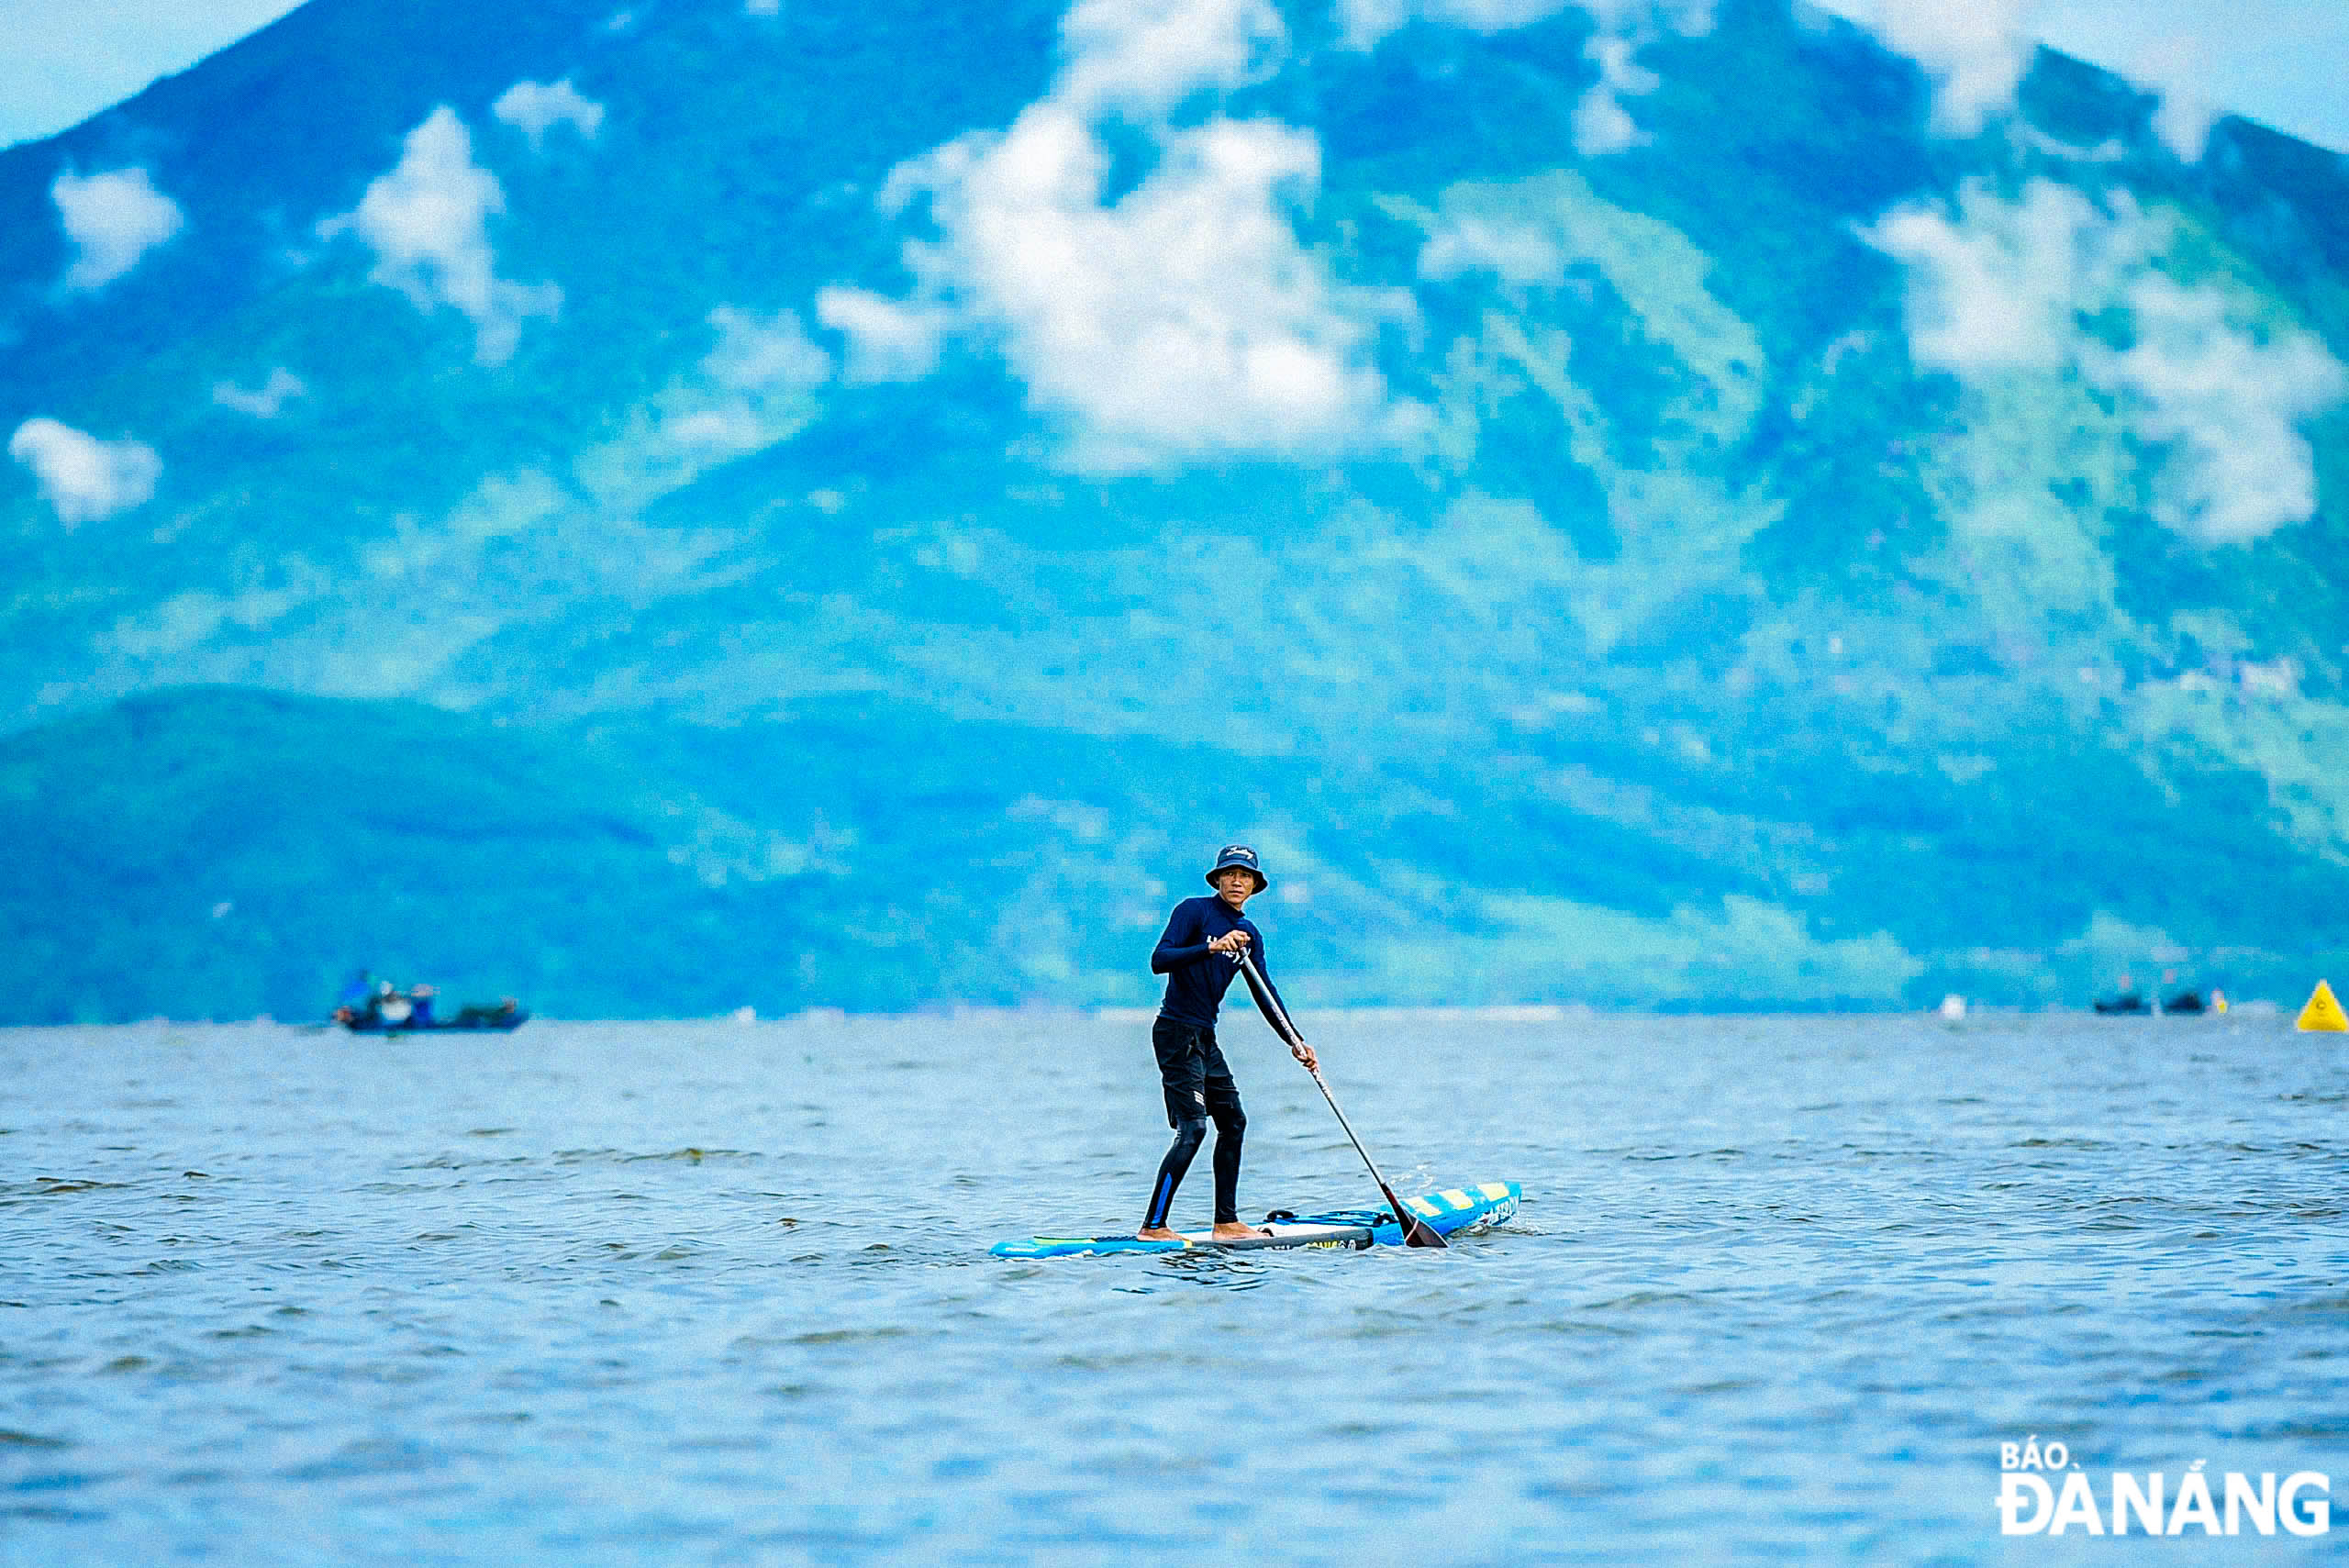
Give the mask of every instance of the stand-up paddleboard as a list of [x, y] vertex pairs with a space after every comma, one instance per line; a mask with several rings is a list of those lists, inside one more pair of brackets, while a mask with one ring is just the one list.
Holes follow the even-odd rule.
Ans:
[[[1263, 1227], [1270, 1235], [1228, 1240], [1216, 1240], [1208, 1230], [1180, 1232], [1180, 1240], [1142, 1240], [1130, 1233], [1086, 1238], [1030, 1238], [1003, 1240], [989, 1250], [996, 1258], [1030, 1259], [1137, 1253], [1167, 1253], [1308, 1248], [1362, 1250], [1376, 1245], [1402, 1245], [1404, 1230], [1388, 1210], [1357, 1209], [1269, 1218]], [[1520, 1183], [1508, 1182], [1442, 1190], [1403, 1200], [1416, 1218], [1446, 1237], [1473, 1233], [1505, 1222], [1515, 1215], [1522, 1197]]]

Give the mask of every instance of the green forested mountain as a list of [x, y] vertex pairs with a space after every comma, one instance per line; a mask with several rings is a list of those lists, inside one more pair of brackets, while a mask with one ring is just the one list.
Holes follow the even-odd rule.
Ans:
[[1221, 840], [1261, 843], [1275, 964], [1308, 1000], [1689, 1006], [2080, 1003], [2127, 973], [2295, 995], [2348, 947], [2349, 177], [2339, 156], [2232, 119], [2187, 146], [2150, 95], [2043, 50], [1991, 102], [1839, 19], [1759, 0], [1675, 6], [1197, 0], [933, 8], [892, 0], [443, 6], [315, 0], [281, 23], [59, 139], [0, 151], [0, 422], [16, 462], [0, 481], [0, 813], [30, 873], [0, 894], [0, 1019], [316, 1013], [359, 964], [578, 1015], [1148, 998], [1147, 944]]

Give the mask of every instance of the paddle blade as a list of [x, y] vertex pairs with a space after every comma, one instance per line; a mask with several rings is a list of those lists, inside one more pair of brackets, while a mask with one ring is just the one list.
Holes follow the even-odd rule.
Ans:
[[1449, 1245], [1442, 1235], [1411, 1214], [1391, 1190], [1381, 1186], [1390, 1207], [1401, 1225], [1407, 1248], [1445, 1249]]

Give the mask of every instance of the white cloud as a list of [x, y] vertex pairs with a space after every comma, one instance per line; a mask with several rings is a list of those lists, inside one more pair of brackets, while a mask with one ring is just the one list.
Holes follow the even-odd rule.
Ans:
[[1118, 203], [1103, 204], [1108, 155], [1080, 120], [1052, 103], [1030, 107], [1007, 134], [967, 146], [931, 173], [931, 207], [946, 239], [912, 259], [938, 290], [996, 336], [1039, 406], [1074, 419], [1079, 466], [1119, 470], [1215, 453], [1332, 451], [1389, 439], [1384, 382], [1367, 361], [1369, 329], [1297, 243], [1286, 209], [1319, 180], [1319, 149], [1308, 134], [1272, 123], [1222, 120], [1162, 135], [1159, 169]]
[[1931, 206], [1898, 208], [1862, 233], [1863, 239], [1909, 266], [1907, 316], [1912, 358], [1920, 364], [1967, 373], [2028, 365], [2054, 366], [2069, 356], [2076, 340], [2076, 313], [2101, 306], [2124, 270], [2143, 263], [2154, 239], [2124, 193], [2117, 198], [2118, 218], [2108, 218], [2077, 192], [2044, 179], [2029, 181], [2019, 202], [2004, 202], [1981, 180], [1962, 185], [1954, 217]]
[[781, 11], [780, 0], [745, 0], [744, 10], [747, 15], [762, 17], [777, 17]]
[[736, 453], [763, 449], [805, 422], [801, 396], [831, 379], [832, 358], [809, 338], [797, 314], [786, 310], [768, 318], [733, 306], [719, 306], [707, 319], [720, 338], [697, 368], [709, 385], [706, 393], [685, 385], [671, 395], [662, 428], [668, 439], [681, 446], [707, 448]]
[[742, 392], [803, 391], [821, 384], [832, 375], [831, 357], [810, 339], [797, 316], [787, 310], [765, 318], [733, 306], [720, 306], [710, 314], [708, 323], [719, 332], [719, 342], [704, 360], [702, 369], [721, 385]]
[[702, 448], [730, 453], [749, 452], [770, 443], [758, 421], [739, 406], [727, 406], [682, 413], [662, 426], [665, 437], [678, 448]]
[[1259, 77], [1285, 42], [1285, 27], [1271, 0], [1076, 0], [1061, 25], [1067, 61], [1053, 95], [1068, 108], [1090, 116], [1118, 109], [1161, 117], [1201, 90], [1238, 88]]
[[593, 140], [596, 135], [606, 113], [602, 105], [581, 95], [568, 78], [552, 84], [526, 81], [513, 84], [492, 104], [492, 114], [499, 120], [524, 132], [535, 151], [540, 149], [547, 133], [557, 125], [569, 124], [583, 139]]
[[501, 363], [515, 351], [522, 320], [534, 316], [552, 317], [560, 308], [562, 291], [551, 283], [527, 286], [496, 278], [486, 227], [487, 216], [504, 211], [503, 190], [494, 176], [473, 162], [470, 133], [453, 111], [443, 105], [406, 136], [399, 165], [370, 184], [356, 210], [319, 224], [322, 238], [354, 228], [377, 253], [372, 281], [399, 289], [422, 311], [447, 304], [467, 316], [476, 326], [476, 358], [484, 364]]
[[1621, 101], [1625, 95], [1642, 95], [1659, 86], [1661, 78], [1635, 63], [1633, 57], [1639, 45], [1631, 38], [1598, 32], [1589, 39], [1584, 51], [1600, 69], [1600, 81], [1581, 97], [1571, 118], [1575, 150], [1588, 157], [1621, 151], [1650, 139], [1638, 128]]
[[162, 468], [155, 450], [135, 440], [103, 441], [52, 418], [36, 417], [24, 421], [14, 433], [8, 446], [9, 455], [31, 470], [41, 492], [69, 530], [81, 522], [97, 520], [150, 500]]
[[1637, 52], [1666, 31], [1694, 38], [1709, 32], [1714, 23], [1712, 0], [1340, 0], [1338, 13], [1343, 47], [1366, 50], [1415, 19], [1488, 34], [1523, 28], [1575, 8], [1586, 14], [1596, 25], [1583, 52], [1598, 68], [1599, 80], [1584, 94], [1572, 117], [1574, 147], [1586, 157], [1619, 152], [1647, 142], [1623, 101], [1654, 91], [1661, 79], [1636, 62]]
[[1989, 114], [2012, 109], [2016, 91], [2036, 50], [2030, 28], [2039, 0], [1822, 0], [1823, 8], [1842, 14], [1869, 28], [1888, 49], [1911, 58], [1933, 83], [1933, 127], [1943, 135], [1971, 135], [1980, 130]]
[[2156, 133], [2183, 161], [2199, 163], [2207, 147], [2209, 136], [2221, 113], [2217, 106], [2189, 88], [2174, 87], [2162, 90], [2162, 97], [2151, 122]]
[[63, 280], [68, 290], [93, 291], [130, 271], [148, 250], [177, 235], [184, 226], [184, 215], [176, 203], [155, 189], [147, 169], [134, 168], [87, 176], [61, 173], [51, 185], [51, 194], [66, 232], [80, 252]]
[[274, 418], [288, 400], [307, 395], [306, 384], [284, 366], [274, 366], [260, 388], [249, 391], [228, 380], [215, 383], [212, 394], [214, 404], [264, 419]]
[[629, 515], [714, 467], [791, 438], [814, 419], [821, 409], [814, 395], [834, 373], [831, 357], [810, 339], [798, 315], [787, 310], [767, 317], [729, 305], [712, 311], [707, 320], [717, 335], [716, 344], [690, 372], [675, 378], [630, 413], [619, 432], [574, 458], [571, 476], [600, 512]]
[[2349, 377], [2312, 335], [2295, 328], [2264, 339], [2229, 321], [2226, 297], [2211, 288], [2188, 290], [2164, 274], [2149, 272], [2136, 279], [2126, 295], [2137, 328], [2135, 342], [2123, 352], [2090, 351], [2085, 365], [2099, 384], [2134, 395], [2136, 428], [2148, 439], [2171, 448], [2156, 475], [2154, 517], [2165, 526], [2209, 544], [2243, 543], [2313, 516], [2317, 499], [2312, 449], [2298, 425], [2339, 403], [2349, 389]]
[[2185, 161], [2199, 162], [2220, 110], [2208, 93], [2208, 62], [2215, 51], [2207, 39], [2189, 34], [2167, 33], [2144, 38], [2136, 47], [2127, 67], [2127, 75], [2158, 93], [2160, 100], [2151, 121], [2155, 133]]
[[[2116, 402], [2138, 437], [2161, 454], [2154, 472], [2155, 520], [2207, 545], [2248, 541], [2313, 516], [2316, 495], [2312, 450], [2298, 426], [2349, 395], [2349, 375], [2311, 334], [2290, 323], [2262, 322], [2266, 306], [2215, 281], [2188, 288], [2157, 269], [2172, 232], [2121, 194], [2109, 215], [2069, 188], [2034, 179], [2013, 203], [1998, 198], [1979, 180], [1962, 186], [1954, 215], [1925, 206], [1897, 210], [1862, 234], [1909, 268], [1907, 316], [1912, 358], [1972, 380], [2017, 370], [2074, 370]], [[2132, 344], [2118, 351], [2084, 329], [2083, 318], [2117, 308], [2132, 323]]]
[[1336, 286], [1298, 242], [1290, 217], [1319, 184], [1319, 145], [1309, 133], [1268, 120], [1240, 122], [1217, 116], [1189, 128], [1144, 119], [1158, 161], [1137, 186], [1110, 201], [1111, 156], [1095, 129], [1100, 116], [1161, 116], [1195, 95], [1252, 81], [1279, 38], [1277, 14], [1260, 0], [1082, 0], [1065, 23], [1066, 61], [1051, 95], [1025, 109], [1006, 132], [967, 135], [895, 172], [882, 203], [893, 214], [924, 198], [939, 238], [907, 246], [906, 260], [920, 284], [906, 302], [839, 287], [818, 296], [818, 319], [850, 337], [850, 379], [896, 379], [925, 373], [947, 333], [987, 341], [1027, 384], [1034, 405], [1067, 421], [1070, 462], [1091, 471], [1126, 472], [1200, 456], [1249, 453], [1327, 453], [1387, 445], [1408, 436], [1419, 411], [1393, 406], [1369, 355], [1384, 298]]
[[819, 291], [815, 303], [818, 321], [849, 339], [850, 354], [844, 375], [852, 383], [899, 382], [919, 380], [935, 367], [942, 336], [953, 328], [952, 313], [943, 309], [899, 303], [866, 290], [830, 285]]

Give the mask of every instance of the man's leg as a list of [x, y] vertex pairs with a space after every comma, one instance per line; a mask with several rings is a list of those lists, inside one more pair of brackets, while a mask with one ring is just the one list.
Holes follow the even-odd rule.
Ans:
[[1152, 1045], [1161, 1072], [1168, 1120], [1175, 1134], [1155, 1176], [1140, 1234], [1146, 1239], [1170, 1239], [1174, 1235], [1167, 1224], [1172, 1200], [1207, 1133], [1208, 1099], [1204, 1084], [1206, 1062], [1199, 1040], [1204, 1031], [1161, 1018], [1153, 1023]]
[[1237, 1189], [1246, 1120], [1235, 1083], [1218, 1048], [1210, 1040], [1207, 1047], [1203, 1090], [1208, 1114], [1217, 1128], [1217, 1140], [1212, 1161], [1215, 1183], [1215, 1228], [1217, 1234], [1263, 1235], [1263, 1229], [1240, 1225], [1237, 1208]]
[[1163, 1161], [1154, 1182], [1141, 1232], [1145, 1237], [1161, 1232], [1172, 1234], [1168, 1222], [1172, 1200], [1191, 1162], [1205, 1139], [1208, 1124], [1204, 1118], [1188, 1118], [1176, 1123], [1174, 1139]]

